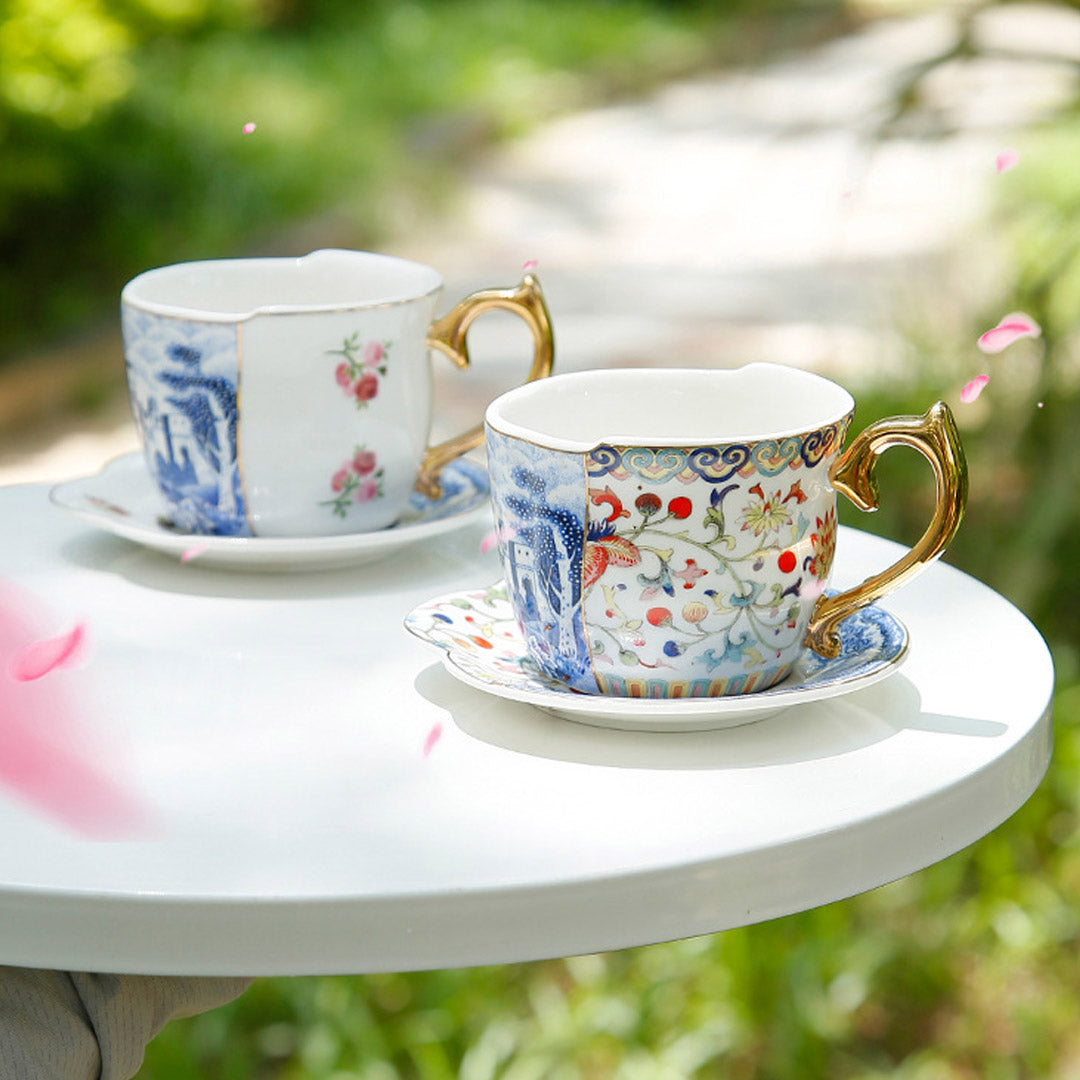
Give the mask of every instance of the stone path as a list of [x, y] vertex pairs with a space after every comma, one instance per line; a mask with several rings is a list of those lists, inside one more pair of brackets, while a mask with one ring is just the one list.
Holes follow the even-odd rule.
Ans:
[[[1007, 145], [1024, 152], [1027, 127], [1075, 97], [1080, 56], [1080, 13], [1052, 6], [1017, 4], [980, 13], [973, 34], [982, 58], [939, 65], [923, 82], [920, 114], [893, 122], [889, 139], [879, 137], [891, 120], [896, 87], [919, 65], [950, 50], [958, 36], [955, 10], [871, 23], [859, 32], [758, 68], [669, 85], [645, 101], [582, 112], [549, 122], [515, 144], [500, 146], [475, 163], [456, 206], [438, 220], [417, 223], [384, 249], [437, 265], [446, 277], [445, 306], [473, 288], [513, 283], [526, 260], [537, 260], [556, 329], [558, 371], [610, 365], [735, 366], [762, 359], [813, 368], [855, 385], [864, 379], [902, 376], [909, 357], [896, 329], [899, 320], [933, 318], [935, 333], [948, 340], [959, 311], [998, 280], [994, 249], [977, 231], [994, 196], [996, 154]], [[475, 370], [463, 376], [438, 369], [439, 434], [473, 423], [489, 398], [520, 376], [528, 337], [510, 316], [493, 315], [472, 330]], [[0, 482], [45, 481], [87, 473], [136, 442], [127, 414], [113, 413], [85, 428], [38, 436], [36, 442], [0, 455]]]

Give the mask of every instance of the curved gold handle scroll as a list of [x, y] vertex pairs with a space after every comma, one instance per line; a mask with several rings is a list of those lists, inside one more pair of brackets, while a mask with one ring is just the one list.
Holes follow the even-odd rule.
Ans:
[[824, 658], [833, 658], [841, 652], [837, 625], [851, 613], [896, 589], [939, 557], [954, 537], [962, 519], [967, 493], [967, 466], [954, 418], [945, 402], [937, 402], [923, 416], [897, 417], [878, 421], [864, 430], [830, 468], [832, 486], [866, 512], [878, 509], [879, 502], [874, 470], [877, 456], [892, 446], [905, 445], [918, 450], [932, 464], [937, 484], [935, 512], [929, 526], [917, 544], [892, 566], [844, 593], [819, 599], [812, 613], [804, 643]]
[[[444, 316], [431, 325], [428, 335], [428, 346], [446, 354], [459, 369], [467, 368], [470, 363], [466, 339], [468, 328], [480, 314], [493, 309], [504, 309], [519, 315], [528, 325], [534, 338], [534, 355], [531, 369], [525, 381], [531, 381], [551, 374], [553, 364], [553, 338], [550, 318], [539, 283], [534, 275], [528, 273], [516, 288], [482, 290], [468, 296]], [[485, 435], [482, 422], [460, 435], [430, 448], [424, 454], [415, 488], [430, 499], [441, 496], [440, 471], [451, 461], [481, 444]]]

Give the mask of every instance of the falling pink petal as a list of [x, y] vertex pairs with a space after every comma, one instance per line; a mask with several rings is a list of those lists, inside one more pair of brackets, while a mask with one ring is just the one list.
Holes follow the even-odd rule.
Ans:
[[1041, 409], [1044, 408], [1044, 402], [1041, 401], [1037, 403], [1037, 408]]
[[841, 199], [848, 199], [852, 197], [853, 193], [851, 190], [846, 190], [841, 193]]
[[244, 135], [249, 135], [253, 133], [256, 129], [257, 125], [253, 122], [249, 121], [243, 125], [242, 131]]
[[982, 334], [976, 343], [981, 351], [988, 354], [999, 353], [1021, 338], [1038, 338], [1041, 334], [1041, 328], [1031, 317], [1022, 312], [1014, 312], [1004, 317], [998, 325]]
[[1019, 160], [1019, 154], [1015, 149], [1007, 148], [998, 153], [995, 160], [996, 170], [998, 174], [1008, 171], [1015, 167]]
[[441, 723], [437, 722], [432, 727], [426, 736], [423, 748], [423, 756], [426, 758], [431, 752], [441, 737], [443, 732], [443, 728]]
[[29, 682], [40, 678], [57, 668], [69, 665], [76, 659], [85, 638], [85, 625], [79, 622], [72, 630], [65, 634], [25, 645], [12, 656], [9, 667], [12, 678], [20, 682]]
[[114, 774], [113, 756], [98, 737], [93, 686], [84, 672], [66, 670], [46, 679], [44, 673], [70, 666], [86, 633], [82, 626], [60, 637], [45, 639], [40, 626], [53, 620], [33, 596], [0, 583], [0, 791], [5, 799], [10, 796], [84, 835], [105, 838], [141, 833], [148, 822], [146, 809]]
[[202, 554], [208, 549], [208, 545], [204, 544], [196, 544], [186, 549], [181, 555], [180, 559], [181, 563], [186, 563]]
[[523, 272], [528, 272], [537, 269], [538, 265], [538, 261], [534, 259], [526, 261], [523, 265]]
[[961, 402], [970, 403], [976, 400], [990, 380], [989, 376], [985, 374], [980, 374], [967, 383], [962, 389], [960, 393]]
[[502, 542], [512, 539], [515, 535], [515, 531], [511, 527], [504, 526], [485, 535], [480, 544], [480, 549], [482, 553], [486, 553]]

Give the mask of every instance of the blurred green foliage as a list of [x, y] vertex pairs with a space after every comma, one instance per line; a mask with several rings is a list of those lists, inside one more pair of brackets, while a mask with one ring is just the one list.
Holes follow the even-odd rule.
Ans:
[[366, 0], [362, 3], [252, 0], [0, 0], [0, 359], [32, 341], [61, 333], [113, 308], [123, 282], [146, 267], [188, 258], [269, 252], [283, 230], [313, 214], [333, 213], [341, 246], [375, 246], [387, 230], [388, 216], [409, 214], [409, 198], [437, 198], [448, 169], [484, 143], [585, 98], [638, 86], [700, 62], [723, 22], [700, 5], [594, 0], [582, 19], [579, 0]]

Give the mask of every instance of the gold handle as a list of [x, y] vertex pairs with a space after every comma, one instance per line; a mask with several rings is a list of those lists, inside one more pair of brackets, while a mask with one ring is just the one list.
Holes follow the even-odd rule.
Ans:
[[[482, 290], [467, 297], [448, 313], [432, 324], [428, 334], [428, 346], [437, 349], [449, 357], [458, 368], [465, 369], [470, 363], [466, 339], [468, 327], [483, 312], [498, 308], [509, 310], [524, 319], [531, 329], [535, 346], [532, 367], [525, 382], [550, 375], [553, 364], [553, 339], [550, 318], [539, 283], [534, 275], [528, 273], [516, 288]], [[425, 451], [415, 489], [433, 500], [441, 496], [440, 471], [451, 461], [482, 443], [484, 436], [483, 422], [462, 434]]]
[[804, 643], [824, 658], [839, 656], [841, 644], [836, 626], [851, 613], [901, 586], [942, 554], [960, 526], [967, 495], [967, 467], [954, 418], [945, 402], [937, 402], [923, 416], [886, 418], [867, 427], [829, 469], [832, 485], [864, 511], [874, 511], [880, 506], [874, 472], [877, 456], [892, 446], [905, 445], [916, 449], [927, 458], [933, 468], [937, 484], [935, 512], [929, 526], [917, 544], [892, 566], [845, 593], [820, 598], [813, 610]]

